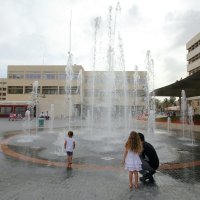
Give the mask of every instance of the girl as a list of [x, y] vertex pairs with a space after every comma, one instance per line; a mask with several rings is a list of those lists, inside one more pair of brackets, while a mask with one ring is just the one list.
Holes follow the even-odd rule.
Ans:
[[71, 168], [73, 155], [73, 151], [75, 148], [75, 141], [73, 137], [73, 132], [71, 131], [68, 132], [68, 137], [65, 138], [64, 147], [66, 149], [67, 157], [67, 168]]
[[[136, 189], [138, 188], [138, 170], [139, 172], [142, 168], [141, 167], [142, 164], [139, 155], [142, 151], [142, 146], [140, 138], [137, 132], [133, 131], [132, 131], [125, 145], [125, 147], [123, 159], [122, 162], [124, 166], [125, 163], [125, 169], [129, 171], [129, 185], [131, 190], [133, 186], [133, 184]], [[133, 183], [133, 174], [135, 179], [134, 184]]]

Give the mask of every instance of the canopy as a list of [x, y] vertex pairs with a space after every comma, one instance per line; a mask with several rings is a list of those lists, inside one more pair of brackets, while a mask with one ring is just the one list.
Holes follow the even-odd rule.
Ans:
[[154, 90], [155, 94], [155, 96], [167, 96], [180, 97], [181, 95], [181, 91], [184, 90], [186, 94], [186, 97], [200, 96], [200, 71], [197, 72], [181, 80], [177, 81], [174, 83], [164, 87]]

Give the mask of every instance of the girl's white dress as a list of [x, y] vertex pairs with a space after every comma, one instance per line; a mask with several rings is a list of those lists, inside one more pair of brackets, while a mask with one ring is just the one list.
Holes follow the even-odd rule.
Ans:
[[125, 169], [129, 171], [139, 171], [143, 169], [141, 167], [142, 163], [138, 154], [133, 152], [134, 151], [129, 150], [128, 151], [125, 161]]

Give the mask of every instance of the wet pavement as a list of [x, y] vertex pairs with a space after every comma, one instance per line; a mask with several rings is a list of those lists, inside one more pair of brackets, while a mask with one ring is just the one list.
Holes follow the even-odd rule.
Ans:
[[[80, 200], [84, 199], [91, 200], [101, 200], [156, 199], [168, 200], [173, 199], [181, 199], [185, 200], [192, 199], [199, 199], [200, 191], [200, 142], [195, 140], [193, 144], [190, 139], [181, 139], [177, 132], [168, 133], [164, 130], [156, 130], [155, 134], [151, 135], [145, 135], [147, 141], [154, 145], [160, 159], [160, 167], [154, 177], [156, 182], [149, 184], [144, 184], [140, 182], [138, 190], [129, 190], [128, 181], [128, 172], [123, 170], [120, 163], [123, 153], [123, 147], [130, 131], [122, 129], [113, 132], [108, 135], [104, 130], [95, 129], [95, 133], [91, 133], [87, 128], [74, 127], [75, 138], [77, 143], [77, 147], [74, 152], [73, 169], [70, 170], [65, 167], [66, 156], [62, 148], [65, 131], [65, 120], [55, 120], [54, 125], [54, 130], [49, 130], [48, 122], [45, 122], [45, 128], [38, 129], [37, 133], [34, 129], [23, 131], [24, 125], [22, 121], [16, 121], [12, 122], [0, 118], [0, 200], [42, 200], [46, 199], [51, 200], [61, 199], [72, 200]], [[141, 132], [145, 131], [141, 128]]]

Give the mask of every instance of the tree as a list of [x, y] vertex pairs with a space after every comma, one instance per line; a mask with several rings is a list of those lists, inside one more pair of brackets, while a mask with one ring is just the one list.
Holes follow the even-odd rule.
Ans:
[[176, 101], [176, 97], [170, 97], [169, 101], [169, 105], [172, 106], [174, 106]]

